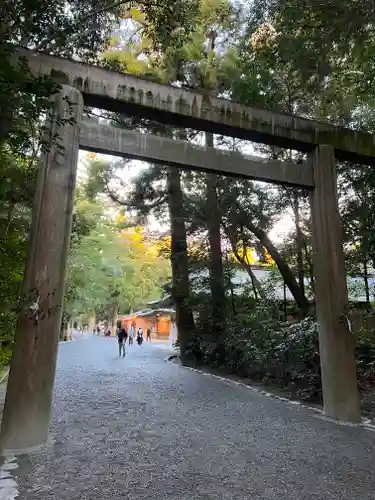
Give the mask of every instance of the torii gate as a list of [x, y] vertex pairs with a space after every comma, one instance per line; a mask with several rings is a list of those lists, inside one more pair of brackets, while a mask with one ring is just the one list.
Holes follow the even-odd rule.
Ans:
[[[74, 117], [74, 123], [53, 130], [62, 137], [63, 151], [55, 146], [44, 156], [39, 173], [24, 282], [24, 295], [28, 300], [19, 317], [1, 431], [1, 451], [23, 452], [41, 444], [47, 439], [50, 416], [62, 306], [66, 265], [71, 227], [78, 152], [78, 148], [177, 166], [306, 188], [311, 192], [314, 258], [324, 406], [325, 414], [333, 419], [359, 423], [360, 417], [353, 339], [347, 319], [348, 299], [337, 197], [335, 158], [371, 165], [375, 164], [374, 136], [286, 114], [271, 112], [148, 81], [48, 55], [20, 49], [19, 54], [27, 58], [31, 69], [36, 74], [49, 75], [63, 87], [55, 97], [55, 110], [59, 117]], [[83, 103], [90, 106], [150, 118], [162, 122], [308, 152], [308, 161], [301, 165], [289, 164], [191, 145], [185, 142], [141, 134], [82, 120]]]

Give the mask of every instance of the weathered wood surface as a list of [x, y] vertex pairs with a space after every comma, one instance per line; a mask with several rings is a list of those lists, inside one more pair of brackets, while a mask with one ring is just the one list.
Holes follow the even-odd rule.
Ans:
[[51, 75], [57, 82], [74, 86], [84, 94], [85, 105], [144, 117], [178, 126], [189, 127], [214, 133], [237, 137], [257, 142], [311, 152], [317, 144], [329, 144], [335, 148], [336, 156], [342, 160], [357, 161], [366, 164], [375, 164], [375, 143], [373, 135], [333, 126], [328, 123], [314, 121], [283, 113], [274, 112], [213, 97], [206, 94], [161, 84], [128, 75], [121, 74], [104, 69], [41, 53], [20, 49], [19, 54], [28, 59], [32, 71], [36, 74]]
[[323, 145], [318, 147], [311, 157], [314, 171], [315, 189], [311, 192], [315, 285], [317, 314], [320, 331], [319, 335], [324, 409], [326, 415], [335, 419], [352, 422], [360, 422], [359, 397], [356, 376], [356, 363], [354, 355], [354, 338], [350, 330], [347, 317], [348, 309], [348, 294], [345, 271], [341, 222], [338, 207], [336, 179], [336, 168], [333, 147]]
[[52, 120], [52, 135], [56, 134], [60, 137], [59, 142], [63, 149], [58, 148], [56, 144], [45, 154], [39, 171], [37, 189], [34, 204], [28, 256], [25, 272], [23, 288], [23, 301], [19, 315], [1, 430], [1, 450], [25, 450], [41, 444], [47, 439], [51, 413], [52, 397], [63, 302], [66, 267], [72, 221], [79, 139], [79, 123], [82, 115], [83, 101], [80, 92], [73, 88], [64, 86], [59, 94], [55, 96], [54, 116], [67, 119], [71, 117], [75, 119], [75, 124], [64, 124]]
[[308, 164], [285, 163], [254, 156], [243, 155], [239, 153], [216, 149], [192, 144], [185, 141], [177, 140], [130, 131], [98, 123], [88, 120], [83, 120], [81, 126], [80, 147], [85, 150], [143, 160], [166, 165], [181, 167], [186, 167], [209, 172], [215, 172], [222, 175], [228, 175], [294, 186], [310, 188], [314, 186], [312, 167]]

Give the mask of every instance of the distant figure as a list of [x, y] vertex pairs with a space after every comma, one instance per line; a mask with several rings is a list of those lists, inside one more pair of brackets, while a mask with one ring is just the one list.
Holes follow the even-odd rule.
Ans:
[[129, 332], [129, 345], [133, 345], [134, 338], [135, 334], [135, 329], [134, 325], [131, 325]]
[[117, 329], [117, 333], [119, 350], [119, 355], [121, 358], [121, 354], [124, 358], [126, 353], [125, 348], [126, 340], [128, 335], [126, 330], [123, 328], [121, 327]]
[[175, 346], [176, 340], [177, 342], [178, 336], [177, 327], [175, 322], [171, 323], [171, 324], [169, 336], [169, 345], [171, 348]]
[[148, 328], [146, 333], [146, 337], [147, 341], [151, 341], [151, 330], [152, 329]]
[[139, 328], [137, 332], [137, 341], [138, 345], [142, 345], [143, 341], [143, 332], [142, 328]]
[[98, 325], [96, 329], [97, 335], [100, 335], [100, 328]]
[[110, 337], [111, 335], [111, 331], [109, 328], [108, 330], [105, 334], [105, 336]]

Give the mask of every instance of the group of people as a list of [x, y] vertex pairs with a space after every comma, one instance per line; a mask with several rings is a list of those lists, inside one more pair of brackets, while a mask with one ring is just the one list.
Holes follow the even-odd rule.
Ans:
[[[127, 339], [129, 344], [129, 345], [133, 345], [135, 335], [136, 337], [136, 341], [138, 345], [142, 345], [143, 341], [143, 331], [142, 327], [138, 328], [136, 335], [135, 332], [136, 330], [133, 324], [130, 328], [129, 332], [120, 324], [118, 324], [117, 331], [117, 335], [119, 347], [119, 356], [125, 356], [126, 352], [125, 347]], [[147, 341], [151, 341], [151, 329], [147, 329], [146, 336], [147, 334]]]

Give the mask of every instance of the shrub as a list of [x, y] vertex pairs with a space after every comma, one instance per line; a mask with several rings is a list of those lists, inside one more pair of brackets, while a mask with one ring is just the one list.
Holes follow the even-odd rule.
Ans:
[[308, 318], [294, 325], [283, 326], [281, 330], [284, 334], [284, 340], [276, 349], [279, 365], [283, 367], [280, 383], [293, 394], [303, 399], [321, 401], [321, 379], [319, 349], [318, 326], [316, 322], [312, 318]]
[[15, 313], [0, 312], [0, 366], [6, 366], [8, 365], [12, 355], [12, 350], [14, 334], [15, 329], [16, 325], [17, 317]]
[[[222, 369], [230, 373], [264, 382], [288, 391], [290, 395], [306, 400], [320, 402], [322, 398], [318, 330], [317, 322], [312, 318], [308, 318], [296, 324], [281, 324], [274, 321], [259, 321], [255, 318], [247, 322], [246, 327], [235, 325], [229, 328], [227, 336], [221, 342], [216, 343], [213, 337], [206, 332], [199, 331], [192, 341], [191, 353], [196, 363]], [[374, 332], [362, 328], [358, 335], [356, 347], [357, 369], [361, 390], [367, 390], [375, 386], [375, 339]]]

